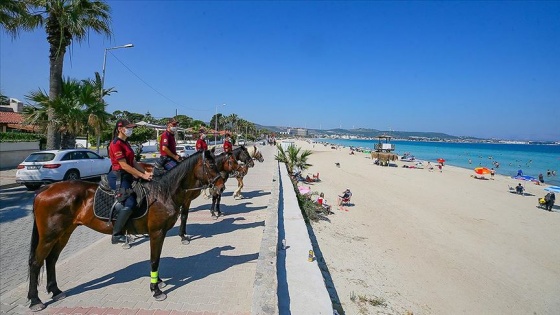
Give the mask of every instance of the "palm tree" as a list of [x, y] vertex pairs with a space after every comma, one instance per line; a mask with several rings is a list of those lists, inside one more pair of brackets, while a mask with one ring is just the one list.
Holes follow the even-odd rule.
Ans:
[[275, 159], [286, 164], [287, 169], [289, 174], [293, 174], [294, 168], [298, 168], [299, 170], [303, 171], [309, 168], [312, 164], [307, 163], [307, 159], [313, 152], [309, 150], [305, 150], [301, 151], [301, 148], [294, 145], [293, 144], [289, 146], [285, 152], [281, 144], [277, 145], [278, 153], [275, 157]]
[[[21, 30], [30, 31], [40, 27], [45, 26], [49, 48], [50, 77], [49, 82], [49, 99], [54, 100], [58, 98], [62, 91], [63, 62], [67, 47], [74, 41], [81, 42], [87, 38], [90, 30], [106, 35], [109, 39], [112, 34], [110, 26], [110, 6], [102, 0], [10, 0], [3, 0], [1, 12], [9, 18], [0, 20], [8, 32], [15, 38]], [[57, 133], [55, 108], [47, 108], [48, 117], [47, 136], [47, 149], [54, 149], [59, 147], [59, 137]]]

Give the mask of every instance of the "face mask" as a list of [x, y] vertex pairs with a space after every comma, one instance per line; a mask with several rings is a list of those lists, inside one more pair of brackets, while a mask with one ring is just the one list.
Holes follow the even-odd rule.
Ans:
[[124, 133], [126, 137], [130, 137], [133, 133], [133, 129], [131, 128], [125, 128]]
[[171, 127], [170, 130], [173, 134], [174, 133], [176, 132], [178, 128], [176, 127]]

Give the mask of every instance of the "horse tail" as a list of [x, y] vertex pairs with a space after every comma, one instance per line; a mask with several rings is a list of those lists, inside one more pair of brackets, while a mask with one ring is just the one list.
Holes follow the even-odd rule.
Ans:
[[33, 225], [31, 239], [29, 257], [29, 259], [28, 278], [30, 274], [31, 267], [35, 261], [35, 256], [36, 250], [38, 246], [39, 240], [39, 234], [36, 220], [35, 211], [35, 202], [34, 200], [33, 207]]

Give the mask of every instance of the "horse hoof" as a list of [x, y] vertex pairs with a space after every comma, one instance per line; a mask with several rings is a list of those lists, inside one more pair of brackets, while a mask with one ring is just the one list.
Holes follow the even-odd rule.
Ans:
[[160, 290], [166, 287], [168, 285], [164, 282], [162, 281], [158, 283], [158, 286]]
[[32, 312], [37, 312], [42, 310], [46, 308], [46, 305], [42, 303], [38, 303], [38, 304], [33, 305], [29, 305], [31, 306], [29, 307]]
[[156, 301], [162, 301], [166, 299], [167, 297], [168, 296], [164, 293], [161, 293], [157, 295], [154, 295], [154, 297]]
[[185, 238], [181, 240], [182, 245], [186, 245], [190, 244], [190, 240], [189, 238]]
[[123, 249], [130, 249], [131, 247], [130, 243], [124, 243], [122, 246]]
[[54, 301], [58, 301], [66, 298], [67, 296], [65, 292], [62, 292], [57, 295], [52, 297], [52, 298]]

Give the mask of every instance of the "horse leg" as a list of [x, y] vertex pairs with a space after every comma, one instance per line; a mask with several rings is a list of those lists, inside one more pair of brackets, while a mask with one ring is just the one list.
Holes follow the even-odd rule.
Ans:
[[41, 311], [47, 307], [43, 304], [38, 295], [38, 288], [40, 271], [46, 256], [47, 256], [51, 249], [52, 245], [47, 244], [41, 239], [40, 239], [37, 225], [35, 217], [33, 224], [30, 251], [28, 264], [29, 266], [29, 284], [27, 297], [30, 301], [30, 310], [34, 312]]
[[66, 298], [66, 294], [58, 288], [56, 277], [56, 263], [58, 259], [60, 254], [66, 245], [72, 233], [77, 227], [73, 226], [65, 232], [59, 239], [53, 247], [50, 253], [46, 258], [47, 284], [46, 288], [48, 293], [52, 293], [52, 299], [56, 301]]
[[243, 178], [238, 178], [240, 177], [236, 178], [238, 182], [238, 186], [236, 190], [234, 192], [234, 198], [242, 198], [241, 194], [241, 190], [243, 187]]
[[220, 211], [221, 195], [220, 193], [216, 198], [216, 207], [217, 215], [218, 217], [222, 215], [222, 212]]
[[214, 210], [215, 210], [217, 200], [217, 196], [216, 195], [212, 195], [212, 204], [210, 209], [212, 218], [217, 219], [216, 215]]
[[186, 224], [188, 217], [190, 205], [191, 200], [186, 200], [184, 204], [182, 205], [180, 218], [179, 235], [181, 238], [181, 244], [186, 245], [190, 243], [190, 238], [186, 233]]
[[[161, 230], [150, 232], [150, 247], [151, 251], [150, 260], [151, 264], [150, 281], [150, 289], [153, 293], [153, 297], [158, 301], [162, 301], [166, 299], [167, 295], [161, 291], [160, 287], [164, 287], [165, 286], [160, 277], [158, 271], [161, 254], [165, 236], [165, 232]], [[160, 285], [161, 282], [164, 285]]]

